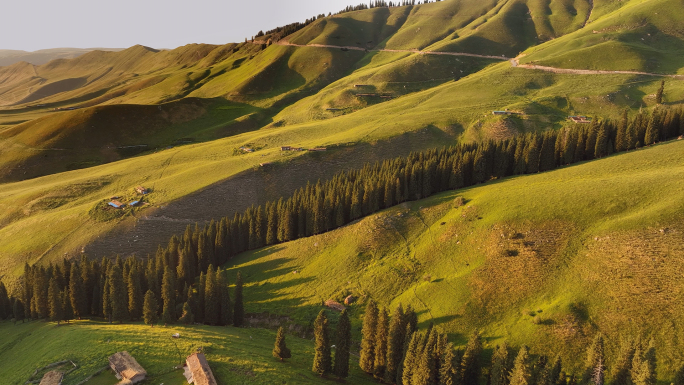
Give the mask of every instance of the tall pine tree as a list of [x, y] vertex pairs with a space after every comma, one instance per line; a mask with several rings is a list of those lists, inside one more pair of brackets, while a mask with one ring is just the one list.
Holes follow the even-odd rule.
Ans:
[[244, 315], [243, 292], [243, 281], [241, 272], [237, 273], [235, 288], [235, 297], [233, 315], [233, 325], [236, 327], [241, 327], [244, 323]]
[[319, 374], [321, 377], [325, 374], [330, 372], [332, 368], [331, 365], [331, 357], [328, 320], [325, 310], [321, 310], [318, 315], [314, 323], [315, 351], [314, 360], [312, 368], [312, 372]]
[[163, 306], [162, 321], [165, 325], [174, 323], [176, 320], [176, 306], [175, 301], [176, 297], [175, 290], [176, 285], [175, 280], [175, 274], [171, 268], [167, 267], [165, 270], [162, 280], [162, 289], [161, 287]]
[[373, 300], [370, 300], [366, 306], [363, 319], [362, 334], [361, 348], [359, 364], [362, 370], [367, 373], [373, 373], [375, 358], [375, 340], [378, 317], [378, 310], [377, 306]]
[[387, 364], [386, 362], [387, 356], [388, 333], [389, 325], [389, 316], [386, 308], [382, 308], [379, 312], [375, 337], [375, 354], [374, 371], [373, 373], [375, 377], [381, 380], [383, 379]]
[[155, 293], [151, 290], [148, 290], [145, 295], [144, 299], [143, 310], [143, 318], [144, 322], [152, 327], [158, 319], [158, 304]]
[[344, 378], [348, 377], [349, 371], [349, 364], [351, 344], [351, 323], [346, 308], [342, 313], [339, 319], [336, 333], [335, 346], [336, 346], [335, 351], [333, 373], [339, 378]]

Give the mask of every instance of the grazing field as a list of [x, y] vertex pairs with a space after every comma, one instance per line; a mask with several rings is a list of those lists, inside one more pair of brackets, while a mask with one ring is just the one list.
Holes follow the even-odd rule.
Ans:
[[[76, 321], [58, 326], [54, 323], [36, 321], [17, 325], [8, 322], [0, 322], [0, 376], [6, 385], [21, 385], [33, 374], [34, 370], [57, 361], [71, 360], [80, 367], [65, 377], [63, 385], [75, 385], [108, 365], [108, 356], [120, 351], [128, 351], [148, 373], [148, 378], [155, 384], [178, 385], [187, 384], [181, 370], [173, 369], [190, 354], [202, 348], [219, 384], [318, 384], [330, 382], [311, 372], [314, 346], [312, 341], [288, 335], [285, 340], [292, 353], [292, 358], [283, 363], [274, 358], [271, 353], [276, 335], [274, 331], [262, 329], [202, 326], [160, 326], [150, 327], [139, 323], [119, 325], [93, 321]], [[356, 384], [370, 384], [375, 382], [358, 368], [358, 358], [352, 355], [350, 376], [346, 381]], [[113, 385], [118, 382], [111, 370], [106, 370], [89, 381], [87, 385]], [[180, 333], [181, 339], [170, 338], [173, 333]]]

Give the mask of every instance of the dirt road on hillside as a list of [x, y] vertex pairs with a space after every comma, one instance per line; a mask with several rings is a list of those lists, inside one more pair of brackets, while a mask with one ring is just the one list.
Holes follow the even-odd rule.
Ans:
[[[412, 53], [427, 55], [461, 56], [481, 58], [504, 61], [509, 61], [512, 67], [533, 70], [538, 70], [562, 74], [591, 75], [606, 75], [610, 74], [639, 75], [659, 77], [669, 77], [673, 79], [677, 79], [684, 80], [684, 75], [676, 75], [652, 73], [636, 71], [621, 71], [599, 70], [570, 69], [528, 64], [520, 64], [518, 58], [508, 58], [504, 56], [482, 55], [469, 53], [410, 50], [378, 49], [368, 49], [352, 46], [343, 46], [316, 44], [303, 45], [290, 43], [286, 41], [280, 41], [275, 44], [284, 46], [305, 47], [331, 48], [336, 49], [344, 49], [357, 51], [372, 52]], [[254, 42], [254, 44], [259, 44], [264, 42]]]
[[352, 46], [341, 46], [317, 44], [300, 45], [291, 43], [284, 41], [280, 41], [275, 44], [284, 46], [305, 47], [331, 48], [336, 49], [343, 49], [368, 52], [380, 52], [403, 53], [410, 53], [428, 55], [464, 56], [506, 61], [511, 59], [503, 56], [496, 56], [473, 54], [469, 53], [449, 52], [432, 51], [410, 50], [382, 49], [368, 49]]

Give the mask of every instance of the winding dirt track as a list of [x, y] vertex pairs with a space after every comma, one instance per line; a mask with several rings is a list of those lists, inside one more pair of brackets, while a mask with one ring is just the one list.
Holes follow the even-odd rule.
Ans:
[[519, 64], [518, 58], [508, 58], [504, 56], [481, 55], [469, 53], [410, 50], [378, 49], [368, 49], [352, 46], [343, 46], [316, 44], [303, 45], [290, 43], [285, 41], [280, 41], [275, 44], [284, 46], [328, 48], [370, 52], [416, 53], [423, 55], [436, 55], [461, 56], [481, 58], [504, 61], [509, 61], [512, 67], [533, 70], [538, 70], [562, 74], [591, 75], [613, 75], [617, 74], [630, 75], [639, 75], [659, 77], [666, 77], [684, 80], [684, 75], [676, 75], [652, 73], [633, 71], [588, 70], [580, 69], [572, 69], [560, 68], [527, 64]]

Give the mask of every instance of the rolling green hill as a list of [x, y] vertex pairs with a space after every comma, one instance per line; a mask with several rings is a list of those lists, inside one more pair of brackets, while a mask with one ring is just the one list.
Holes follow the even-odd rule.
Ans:
[[[678, 73], [681, 60], [681, 12], [676, 0], [592, 1], [452, 0], [433, 3], [349, 12], [321, 18], [289, 36], [268, 35], [255, 42], [222, 45], [193, 44], [162, 52], [138, 45], [119, 52], [92, 51], [73, 59], [58, 59], [42, 65], [19, 63], [0, 68], [0, 136], [4, 172], [0, 180], [17, 180], [100, 164], [134, 155], [123, 150], [111, 155], [109, 148], [146, 144], [151, 151], [189, 137], [203, 142], [258, 128], [305, 123], [333, 118], [379, 104], [387, 104], [417, 115], [425, 112], [423, 103], [401, 103], [403, 97], [439, 88], [447, 82], [456, 92], [448, 98], [454, 108], [445, 118], [464, 127], [481, 124], [474, 116], [515, 103], [517, 108], [531, 108], [549, 102], [529, 93], [549, 87], [534, 80], [522, 85], [499, 84], [507, 73], [489, 70], [494, 61], [484, 58], [418, 54], [417, 50], [513, 57], [521, 54], [521, 63], [566, 68], [643, 71], [670, 74]], [[626, 107], [636, 109], [649, 104], [648, 96], [632, 92], [634, 77], [625, 75], [603, 91], [607, 104], [599, 114], [607, 117]], [[173, 111], [184, 98], [199, 99], [205, 113], [186, 114], [182, 124], [167, 121], [168, 117], [149, 108], [142, 118], [136, 105], [162, 106]], [[121, 135], [110, 135], [107, 141], [89, 140], [112, 126], [92, 117], [100, 110], [128, 119]], [[475, 90], [458, 83], [473, 77], [495, 88], [497, 98], [508, 97], [509, 103], [492, 102], [491, 91], [486, 103], [472, 104], [471, 91], [489, 91], [488, 87]], [[72, 146], [58, 147], [91, 149], [71, 154], [53, 154], [54, 147], [42, 137], [58, 137]], [[557, 115], [598, 113], [587, 108], [579, 111], [566, 101], [551, 101]], [[556, 97], [573, 93], [579, 98], [592, 98], [594, 86], [579, 90], [565, 86], [552, 89]], [[445, 121], [419, 119], [412, 123], [413, 130]], [[677, 102], [680, 94], [672, 87], [668, 102]], [[300, 47], [281, 44], [325, 45], [329, 47]], [[458, 106], [466, 104], [469, 114], [464, 116]], [[111, 105], [123, 105], [122, 109], [106, 109]], [[524, 76], [536, 77], [526, 68]], [[487, 129], [474, 136], [488, 136]], [[582, 79], [582, 83], [604, 82]]]
[[475, 330], [482, 331], [488, 349], [505, 340], [515, 345], [528, 344], [534, 352], [554, 356], [558, 351], [571, 372], [580, 373], [584, 364], [583, 348], [598, 331], [607, 336], [608, 366], [612, 366], [622, 338], [655, 338], [658, 348], [658, 368], [661, 381], [670, 381], [681, 359], [681, 297], [684, 284], [679, 271], [684, 253], [681, 214], [683, 207], [684, 142], [678, 141], [536, 175], [509, 178], [396, 206], [330, 232], [242, 254], [228, 263], [231, 274], [241, 270], [250, 286], [246, 291], [247, 311], [289, 315], [297, 322], [306, 324], [314, 318], [324, 299], [341, 300], [351, 293], [363, 301], [371, 298], [392, 309], [400, 303], [418, 310], [421, 327], [433, 322], [460, 344]]

